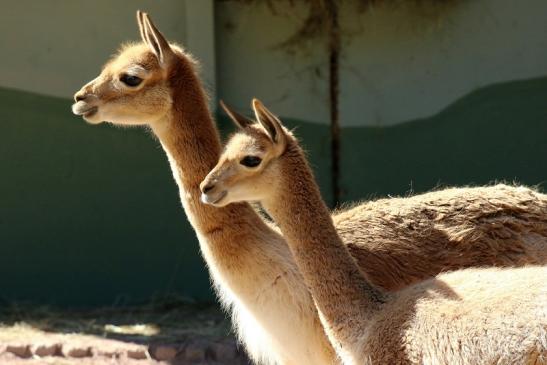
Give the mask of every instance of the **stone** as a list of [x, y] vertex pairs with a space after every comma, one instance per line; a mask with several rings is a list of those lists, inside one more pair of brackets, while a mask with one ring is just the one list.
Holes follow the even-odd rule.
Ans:
[[204, 362], [206, 358], [206, 349], [202, 344], [198, 343], [191, 343], [186, 346], [184, 353], [185, 356], [184, 356], [186, 360], [193, 362]]
[[141, 349], [136, 349], [128, 350], [127, 353], [127, 357], [133, 359], [141, 360], [149, 358], [149, 355], [147, 350], [143, 348]]
[[29, 345], [10, 344], [12, 345], [7, 345], [5, 349], [6, 352], [9, 352], [19, 357], [24, 358], [28, 358], [32, 356]]
[[69, 347], [71, 348], [66, 348], [64, 352], [66, 357], [67, 356], [69, 357], [78, 358], [91, 357], [92, 355], [91, 349], [88, 347]]
[[159, 361], [171, 361], [176, 357], [178, 352], [178, 348], [174, 345], [159, 345], [151, 348], [149, 351], [152, 357], [153, 358]]
[[60, 352], [60, 348], [59, 344], [41, 344], [33, 347], [33, 351], [32, 351], [35, 356], [43, 357], [48, 356], [55, 356], [59, 354]]
[[235, 359], [238, 355], [236, 345], [234, 344], [223, 342], [218, 342], [211, 345], [211, 350], [214, 359], [221, 362], [224, 361], [231, 360]]

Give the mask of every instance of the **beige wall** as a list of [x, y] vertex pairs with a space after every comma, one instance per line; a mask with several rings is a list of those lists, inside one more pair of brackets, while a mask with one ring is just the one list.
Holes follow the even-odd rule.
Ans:
[[212, 0], [140, 0], [122, 1], [100, 0], [87, 1], [79, 0], [3, 0], [0, 15], [0, 48], [2, 52], [2, 66], [0, 70], [0, 86], [31, 91], [54, 96], [69, 97], [86, 81], [96, 76], [108, 56], [114, 53], [121, 43], [130, 40], [139, 40], [135, 16], [135, 10], [139, 9], [150, 12], [154, 20], [169, 39], [184, 44], [203, 61], [207, 83], [214, 88], [214, 56], [213, 37], [214, 33]]
[[[148, 10], [168, 38], [181, 43], [201, 60], [205, 84], [210, 91], [241, 109], [248, 108], [251, 97], [260, 97], [278, 113], [284, 116], [322, 123], [328, 123], [328, 107], [326, 57], [323, 44], [317, 43], [292, 55], [276, 47], [294, 32], [306, 15], [304, 7], [280, 9], [275, 16], [266, 5], [242, 5], [237, 2], [205, 0], [140, 0], [122, 1], [100, 0], [4, 0], [0, 20], [0, 47], [3, 56], [0, 71], [0, 86], [69, 98], [85, 81], [94, 77], [108, 55], [113, 53], [121, 42], [138, 39], [134, 15], [136, 9]], [[461, 0], [438, 14], [425, 14], [411, 7], [377, 7], [365, 14], [356, 14], [354, 8], [346, 7], [342, 13], [342, 25], [351, 31], [344, 38], [341, 75], [341, 115], [343, 125], [389, 125], [435, 114], [458, 98], [480, 87], [494, 83], [547, 75], [547, 3], [543, 0]]]
[[[543, 0], [460, 0], [454, 5], [434, 14], [411, 7], [375, 7], [366, 14], [356, 14], [355, 8], [345, 7], [341, 22], [344, 28], [351, 30], [345, 35], [341, 75], [341, 116], [343, 125], [390, 125], [434, 114], [464, 95], [480, 87], [495, 83], [547, 75], [547, 2]], [[241, 107], [246, 107], [251, 96], [260, 96], [279, 113], [285, 116], [323, 123], [328, 121], [325, 56], [321, 48], [293, 55], [274, 48], [293, 32], [305, 16], [301, 9], [283, 11], [275, 17], [266, 6], [244, 6], [228, 2], [216, 4], [218, 82], [220, 96]]]
[[298, 24], [305, 18], [306, 9], [301, 7], [281, 9], [277, 16], [272, 15], [270, 8], [264, 4], [254, 5], [243, 5], [231, 2], [217, 2], [215, 10], [216, 22], [217, 90], [218, 97], [243, 110], [250, 108], [251, 97], [259, 97], [277, 113], [284, 116], [327, 123], [328, 107], [324, 47], [315, 45], [296, 54], [292, 55], [276, 47], [294, 33]]

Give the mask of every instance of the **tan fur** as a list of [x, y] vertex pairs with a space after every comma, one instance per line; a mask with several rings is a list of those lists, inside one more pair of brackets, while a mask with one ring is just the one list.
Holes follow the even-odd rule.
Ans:
[[[105, 65], [100, 75], [76, 93], [73, 111], [91, 123], [106, 121], [119, 125], [148, 125], [159, 139], [168, 157], [174, 177], [179, 187], [181, 202], [198, 237], [201, 249], [220, 299], [231, 312], [236, 330], [254, 360], [261, 363], [300, 364], [329, 364], [334, 362], [335, 354], [322, 329], [313, 301], [283, 237], [247, 204], [234, 204], [222, 209], [213, 208], [200, 203], [199, 183], [218, 161], [221, 149], [218, 133], [208, 110], [206, 97], [195, 71], [195, 62], [180, 47], [161, 45], [146, 35], [145, 29], [160, 39], [162, 34], [151, 28], [149, 18], [141, 13], [138, 20], [143, 42], [124, 46], [116, 56]], [[385, 288], [395, 288], [423, 277], [430, 277], [442, 270], [479, 264], [516, 264], [538, 260], [537, 250], [532, 249], [532, 243], [521, 248], [514, 245], [523, 237], [531, 241], [537, 237], [538, 247], [545, 242], [547, 223], [539, 218], [547, 216], [547, 201], [544, 196], [525, 188], [496, 186], [479, 190], [456, 190], [453, 196], [431, 198], [432, 206], [416, 197], [399, 213], [389, 210], [386, 204], [372, 202], [335, 215], [345, 241], [355, 243], [351, 252], [370, 261], [375, 257], [379, 267], [385, 260], [394, 265], [402, 259], [406, 260], [397, 276], [386, 270], [376, 278]], [[425, 234], [419, 234], [397, 222], [410, 222], [415, 216], [425, 224], [424, 217], [415, 213], [427, 207], [429, 214], [443, 213], [446, 217], [435, 228], [446, 233], [446, 241], [434, 246]], [[132, 88], [120, 83], [122, 73], [135, 73], [144, 80], [138, 87]], [[486, 202], [498, 215], [497, 228], [490, 224], [491, 215], [480, 216], [480, 205]], [[509, 236], [491, 250], [489, 246], [491, 232], [506, 232]], [[397, 226], [397, 234], [404, 238], [402, 246], [393, 248], [394, 254], [386, 247], [397, 244], [387, 232]], [[477, 201], [476, 210], [467, 211], [464, 203], [461, 220], [455, 213], [461, 210], [456, 201]], [[379, 210], [376, 229], [364, 225], [364, 219]], [[498, 262], [497, 252], [509, 251], [516, 246], [514, 254]], [[427, 257], [431, 251], [437, 253], [429, 271]], [[385, 238], [383, 245], [373, 245], [380, 231]], [[464, 215], [474, 216], [479, 213], [478, 217], [467, 222]], [[537, 224], [529, 227], [525, 224], [535, 220]], [[158, 48], [164, 54], [160, 62]], [[523, 211], [534, 211], [532, 217]], [[485, 258], [482, 263], [476, 256]]]
[[[390, 294], [377, 288], [363, 274], [338, 235], [328, 210], [323, 202], [304, 155], [296, 140], [282, 128], [280, 122], [259, 101], [254, 100], [255, 115], [263, 127], [249, 126], [230, 140], [219, 163], [202, 184], [202, 190], [206, 191], [204, 200], [209, 201], [209, 194], [215, 187], [223, 198], [212, 202], [219, 207], [238, 200], [259, 200], [280, 227], [311, 292], [328, 336], [344, 364], [513, 364], [542, 363], [547, 361], [547, 267], [533, 267], [504, 269], [488, 268], [463, 270], [441, 275]], [[246, 168], [239, 175], [229, 159], [247, 155], [258, 152], [263, 159], [260, 165]], [[255, 148], [265, 145], [264, 140], [271, 140], [267, 148]]]
[[[520, 266], [528, 264], [545, 264], [547, 260], [547, 196], [522, 186], [518, 187], [499, 184], [494, 186], [467, 188], [452, 188], [405, 198], [392, 198], [373, 201], [334, 215], [334, 222], [338, 232], [361, 267], [365, 267], [373, 282], [383, 288], [398, 289], [445, 271], [474, 266]], [[366, 235], [356, 232], [355, 226], [368, 227]]]

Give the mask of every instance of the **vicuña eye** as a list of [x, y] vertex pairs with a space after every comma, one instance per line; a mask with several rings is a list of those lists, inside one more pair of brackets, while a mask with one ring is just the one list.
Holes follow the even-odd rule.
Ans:
[[142, 81], [142, 79], [138, 77], [133, 75], [124, 74], [120, 77], [120, 81], [127, 85], [127, 86], [134, 87], [138, 86]]
[[244, 158], [240, 160], [240, 164], [241, 164], [248, 167], [256, 167], [260, 164], [262, 160], [260, 157], [254, 156], [245, 156]]

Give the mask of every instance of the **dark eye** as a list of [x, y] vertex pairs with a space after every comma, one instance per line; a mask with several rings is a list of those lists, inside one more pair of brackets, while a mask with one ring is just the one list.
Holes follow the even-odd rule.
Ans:
[[124, 74], [120, 77], [120, 81], [127, 85], [127, 86], [134, 87], [138, 86], [142, 81], [142, 79], [136, 76], [125, 74]]
[[262, 159], [256, 156], [245, 156], [244, 158], [240, 160], [240, 164], [241, 164], [248, 167], [255, 167], [259, 165], [261, 163]]

